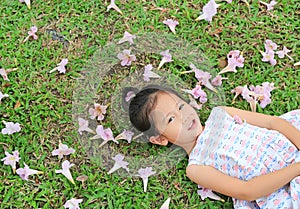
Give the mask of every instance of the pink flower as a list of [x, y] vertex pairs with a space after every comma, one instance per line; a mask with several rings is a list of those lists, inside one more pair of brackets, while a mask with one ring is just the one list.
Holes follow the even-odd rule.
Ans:
[[73, 164], [69, 164], [71, 163], [67, 160], [66, 160], [62, 162], [62, 170], [55, 170], [55, 173], [60, 173], [64, 175], [69, 181], [71, 181], [72, 184], [76, 184], [75, 183], [72, 176], [70, 171], [69, 169], [73, 166], [75, 165]]
[[278, 45], [272, 41], [268, 39], [267, 39], [264, 44], [265, 50], [267, 54], [269, 51], [273, 51], [277, 49], [278, 47]]
[[7, 134], [9, 135], [20, 131], [21, 129], [21, 128], [19, 123], [7, 122], [3, 121], [3, 123], [4, 123], [6, 127], [2, 129], [1, 133], [3, 134]]
[[160, 208], [161, 209], [169, 209], [170, 199], [171, 201], [170, 196], [163, 204]]
[[2, 99], [6, 97], [10, 97], [9, 96], [8, 94], [3, 94], [0, 90], [0, 103]]
[[136, 61], [136, 56], [134, 55], [130, 55], [130, 52], [132, 51], [128, 50], [123, 50], [123, 52], [118, 54], [117, 56], [119, 60], [120, 58], [121, 62], [121, 65], [124, 66], [130, 66], [132, 61]]
[[203, 103], [207, 102], [207, 96], [206, 94], [202, 89], [200, 85], [196, 85], [196, 87], [191, 90], [184, 89], [182, 90], [192, 95], [195, 99], [199, 99], [200, 103], [205, 104]]
[[269, 63], [274, 66], [278, 63], [277, 62], [274, 57], [274, 51], [269, 51], [265, 52], [261, 52], [263, 56], [262, 61], [265, 62], [271, 62]]
[[176, 34], [175, 27], [179, 24], [178, 21], [174, 20], [176, 21], [169, 19], [166, 20], [162, 22], [167, 25], [174, 34]]
[[136, 37], [136, 36], [131, 34], [126, 31], [125, 31], [124, 35], [122, 39], [120, 39], [118, 43], [120, 44], [126, 42], [126, 41], [129, 42], [130, 45], [134, 44], [133, 39], [137, 38]]
[[143, 181], [144, 188], [144, 192], [146, 192], [147, 189], [148, 177], [155, 174], [157, 172], [152, 171], [152, 167], [148, 167], [144, 168], [140, 168], [138, 171], [139, 174], [137, 176], [141, 177]]
[[244, 86], [243, 90], [241, 96], [242, 94], [243, 99], [245, 99], [250, 105], [251, 110], [252, 112], [256, 112], [256, 105], [258, 101], [257, 101], [260, 95], [255, 94], [254, 92], [249, 90], [247, 86]]
[[237, 115], [234, 115], [233, 118], [236, 123], [241, 125], [242, 123], [243, 125], [243, 122], [241, 118]]
[[129, 171], [129, 170], [127, 166], [129, 163], [125, 161], [123, 161], [124, 157], [125, 156], [121, 154], [117, 154], [114, 158], [113, 156], [112, 158], [115, 162], [114, 166], [108, 171], [108, 174], [110, 174], [114, 172], [120, 168], [124, 168], [128, 173]]
[[83, 133], [81, 132], [86, 131], [90, 133], [95, 133], [93, 130], [88, 127], [88, 122], [89, 124], [88, 120], [85, 120], [79, 117], [78, 120], [79, 126], [78, 131], [81, 136], [82, 134]]
[[58, 72], [62, 74], [63, 72], [65, 74], [66, 70], [65, 66], [68, 64], [68, 59], [62, 59], [62, 61], [56, 66], [58, 67], [56, 67], [49, 72], [51, 73], [57, 70]]
[[29, 10], [31, 7], [31, 5], [30, 0], [19, 0], [21, 3], [25, 2], [25, 3]]
[[18, 150], [14, 151], [13, 150], [12, 154], [9, 153], [5, 151], [5, 155], [7, 156], [0, 160], [5, 162], [3, 163], [6, 165], [11, 165], [12, 169], [13, 169], [13, 173], [15, 173], [16, 169], [16, 162], [19, 162], [20, 159]]
[[102, 121], [104, 118], [104, 114], [106, 114], [106, 112], [107, 106], [105, 105], [101, 105], [97, 103], [95, 103], [94, 106], [94, 108], [90, 108], [89, 110], [90, 118], [92, 119], [96, 119], [97, 117], [97, 120]]
[[212, 190], [204, 188], [198, 185], [199, 190], [197, 190], [198, 196], [199, 194], [202, 200], [203, 200], [208, 197], [209, 198], [216, 200], [219, 200], [224, 202], [224, 200], [212, 192]]
[[52, 151], [52, 156], [54, 156], [58, 155], [59, 158], [62, 159], [64, 155], [69, 155], [75, 152], [76, 151], [72, 148], [68, 148], [68, 146], [64, 144], [61, 143], [61, 140], [59, 143], [59, 148], [55, 150]]
[[240, 67], [240, 68], [244, 66], [244, 58], [239, 50], [232, 50], [227, 54], [228, 64], [225, 68], [221, 70], [218, 74], [220, 74], [228, 72], [237, 72], [236, 67]]
[[98, 139], [100, 138], [104, 140], [100, 145], [99, 147], [101, 147], [109, 141], [113, 141], [118, 144], [118, 140], [117, 142], [114, 137], [111, 129], [110, 128], [104, 129], [102, 125], [98, 125], [96, 129], [96, 135], [90, 139]]
[[4, 80], [9, 81], [8, 76], [7, 74], [13, 71], [16, 71], [17, 69], [18, 68], [8, 69], [6, 70], [2, 68], [0, 70], [0, 74]]
[[211, 84], [212, 82], [212, 85], [217, 86], [221, 86], [222, 84], [222, 80], [224, 80], [228, 78], [224, 78], [219, 75], [218, 75], [212, 80]]
[[120, 13], [122, 15], [124, 14], [122, 12], [116, 4], [115, 5], [115, 0], [111, 0], [110, 6], [109, 4], [107, 7], [107, 11], [110, 11], [108, 10], [113, 9]]
[[152, 71], [153, 67], [152, 64], [149, 64], [145, 66], [144, 71], [143, 77], [144, 81], [150, 81], [150, 78], [159, 78], [162, 77], [157, 74], [153, 72]]
[[266, 7], [267, 5], [267, 11], [269, 11], [273, 9], [273, 7], [278, 3], [276, 1], [272, 0], [269, 4], [265, 2], [261, 1], [259, 2], [265, 5]]
[[214, 0], [210, 0], [203, 8], [203, 12], [202, 13], [196, 20], [200, 20], [204, 19], [211, 22], [212, 21], [212, 17], [216, 15], [217, 13], [217, 9], [219, 6], [219, 4], [216, 4]]
[[254, 92], [257, 95], [259, 95], [257, 99], [260, 102], [260, 106], [263, 108], [267, 107], [265, 106], [271, 103], [271, 91], [274, 90], [274, 83], [265, 82], [261, 84], [263, 85], [261, 86], [250, 86], [250, 90]]
[[202, 108], [202, 104], [198, 104], [196, 100], [191, 96], [189, 94], [189, 101], [190, 99], [189, 105], [190, 105], [196, 109], [197, 110], [203, 109]]
[[134, 91], [128, 91], [125, 98], [125, 101], [128, 102], [134, 97], [136, 96], [134, 95], [136, 95]]
[[115, 141], [116, 140], [124, 139], [128, 141], [128, 143], [131, 143], [132, 138], [134, 134], [134, 132], [127, 130], [123, 130], [123, 132], [119, 134], [119, 135], [115, 137]]
[[284, 46], [283, 45], [283, 50], [280, 50], [275, 53], [277, 54], [279, 58], [284, 58], [284, 56], [286, 56], [290, 58], [292, 60], [294, 59], [292, 57], [287, 54], [292, 51], [288, 49]]
[[30, 31], [28, 31], [28, 36], [24, 39], [23, 43], [27, 41], [30, 37], [33, 37], [34, 40], [37, 40], [38, 39], [38, 35], [37, 37], [36, 33], [38, 30], [36, 26], [32, 26], [30, 29]]
[[162, 52], [159, 54], [163, 56], [161, 61], [158, 67], [158, 69], [160, 69], [164, 63], [172, 62], [173, 60], [172, 61], [172, 56], [169, 52], [169, 50], [167, 50]]
[[80, 209], [79, 205], [83, 200], [84, 199], [79, 199], [71, 198], [71, 199], [67, 201], [64, 205], [64, 208], [67, 209]]
[[28, 180], [29, 175], [38, 174], [42, 174], [43, 172], [37, 170], [31, 169], [24, 163], [25, 168], [24, 166], [24, 168], [20, 168], [16, 170], [16, 173], [22, 178], [20, 179], [27, 180]]
[[239, 86], [235, 87], [232, 91], [231, 89], [231, 93], [235, 93], [235, 95], [233, 99], [233, 100], [237, 99], [235, 98], [240, 95], [241, 94], [242, 94], [244, 87], [242, 86]]

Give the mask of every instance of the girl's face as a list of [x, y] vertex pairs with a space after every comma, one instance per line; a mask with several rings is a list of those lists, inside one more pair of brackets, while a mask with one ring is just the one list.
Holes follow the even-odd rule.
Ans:
[[194, 143], [197, 138], [202, 132], [202, 126], [199, 118], [194, 108], [188, 104], [183, 100], [177, 96], [170, 93], [165, 92], [157, 94], [157, 103], [154, 110], [151, 113], [156, 127], [161, 135], [166, 138], [170, 142], [180, 146], [189, 144]]

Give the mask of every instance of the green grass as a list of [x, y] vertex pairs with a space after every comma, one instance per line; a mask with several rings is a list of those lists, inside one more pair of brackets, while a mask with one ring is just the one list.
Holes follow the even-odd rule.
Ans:
[[[22, 126], [21, 132], [10, 135], [0, 135], [0, 158], [4, 158], [4, 151], [19, 150], [21, 158], [18, 167], [24, 162], [34, 169], [41, 170], [45, 174], [30, 176], [30, 181], [22, 181], [19, 176], [13, 174], [11, 168], [1, 163], [0, 168], [0, 208], [62, 208], [65, 201], [71, 198], [84, 198], [80, 208], [159, 208], [167, 198], [171, 197], [170, 208], [232, 208], [231, 199], [223, 196], [226, 202], [212, 201], [207, 199], [203, 202], [197, 194], [197, 187], [185, 175], [185, 168], [187, 164], [187, 158], [156, 176], [150, 177], [147, 192], [143, 192], [141, 179], [122, 175], [107, 175], [106, 170], [90, 158], [79, 139], [77, 128], [72, 119], [72, 107], [73, 93], [81, 73], [91, 61], [93, 54], [110, 41], [121, 38], [125, 30], [133, 34], [141, 34], [149, 32], [162, 33], [171, 33], [162, 21], [168, 18], [176, 18], [179, 22], [176, 37], [185, 40], [200, 49], [211, 62], [215, 71], [220, 71], [220, 60], [226, 60], [227, 53], [231, 50], [238, 49], [242, 51], [245, 58], [245, 66], [238, 69], [238, 73], [227, 73], [228, 80], [224, 82], [223, 87], [227, 104], [249, 110], [249, 105], [239, 97], [232, 105], [233, 94], [229, 92], [238, 85], [259, 85], [265, 81], [274, 82], [276, 88], [272, 93], [272, 103], [264, 109], [258, 108], [259, 112], [278, 115], [300, 107], [299, 99], [300, 73], [299, 67], [294, 67], [292, 63], [299, 61], [300, 53], [299, 30], [300, 32], [299, 10], [300, 6], [299, 1], [280, 1], [272, 12], [266, 12], [265, 7], [256, 0], [249, 2], [250, 8], [242, 1], [234, 1], [231, 5], [223, 1], [211, 23], [204, 21], [195, 21], [206, 2], [195, 0], [171, 1], [163, 0], [151, 1], [137, 0], [115, 1], [123, 12], [123, 16], [113, 10], [106, 12], [107, 1], [70, 0], [66, 1], [33, 1], [31, 10], [17, 0], [4, 0], [1, 5], [0, 38], [0, 68], [18, 68], [18, 70], [9, 74], [10, 83], [0, 78], [0, 91], [11, 95], [0, 102], [0, 121], [19, 122]], [[71, 170], [74, 178], [84, 174], [89, 177], [84, 186], [79, 182], [74, 186], [63, 176], [55, 173], [55, 169], [60, 169], [61, 163], [57, 157], [51, 157], [51, 151], [57, 148], [59, 140], [76, 149], [76, 153], [63, 159], [68, 159], [76, 165]], [[290, 55], [294, 58], [294, 62], [287, 58], [277, 59], [278, 63], [275, 67], [261, 61], [260, 51], [264, 50], [263, 42], [268, 38], [279, 44], [281, 50], [283, 45], [292, 50]], [[123, 140], [120, 146], [114, 146], [122, 153], [147, 153], [156, 154], [165, 149], [150, 145], [141, 146], [134, 142], [129, 147]], [[69, 59], [67, 74], [49, 73], [64, 57]], [[54, 29], [71, 43], [67, 49], [61, 42], [53, 40], [46, 29]], [[32, 25], [38, 26], [38, 40], [32, 40], [22, 43]], [[178, 61], [164, 66], [175, 74], [188, 67]], [[101, 88], [99, 96], [100, 101], [110, 101], [111, 89]], [[119, 81], [118, 76], [111, 76], [108, 81], [110, 87], [115, 87]], [[193, 75], [182, 76], [188, 82], [194, 82]], [[108, 114], [104, 124], [113, 126], [111, 118]], [[167, 8], [164, 12], [156, 8]], [[153, 60], [150, 55], [145, 57], [149, 60]], [[115, 135], [122, 130], [114, 130]], [[0, 129], [5, 126], [1, 122]]]

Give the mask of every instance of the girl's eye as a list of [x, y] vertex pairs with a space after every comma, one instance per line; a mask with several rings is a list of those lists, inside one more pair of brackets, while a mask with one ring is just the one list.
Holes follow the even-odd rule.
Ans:
[[181, 104], [179, 107], [179, 110], [183, 109], [184, 105], [185, 104]]
[[170, 123], [176, 118], [173, 116], [169, 118], [168, 123]]

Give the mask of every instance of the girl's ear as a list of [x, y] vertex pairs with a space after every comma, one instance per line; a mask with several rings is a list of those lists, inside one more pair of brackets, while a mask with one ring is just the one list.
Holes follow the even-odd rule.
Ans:
[[149, 139], [150, 142], [154, 144], [165, 146], [169, 143], [168, 142], [167, 138], [161, 135], [157, 135], [159, 136], [151, 136]]

